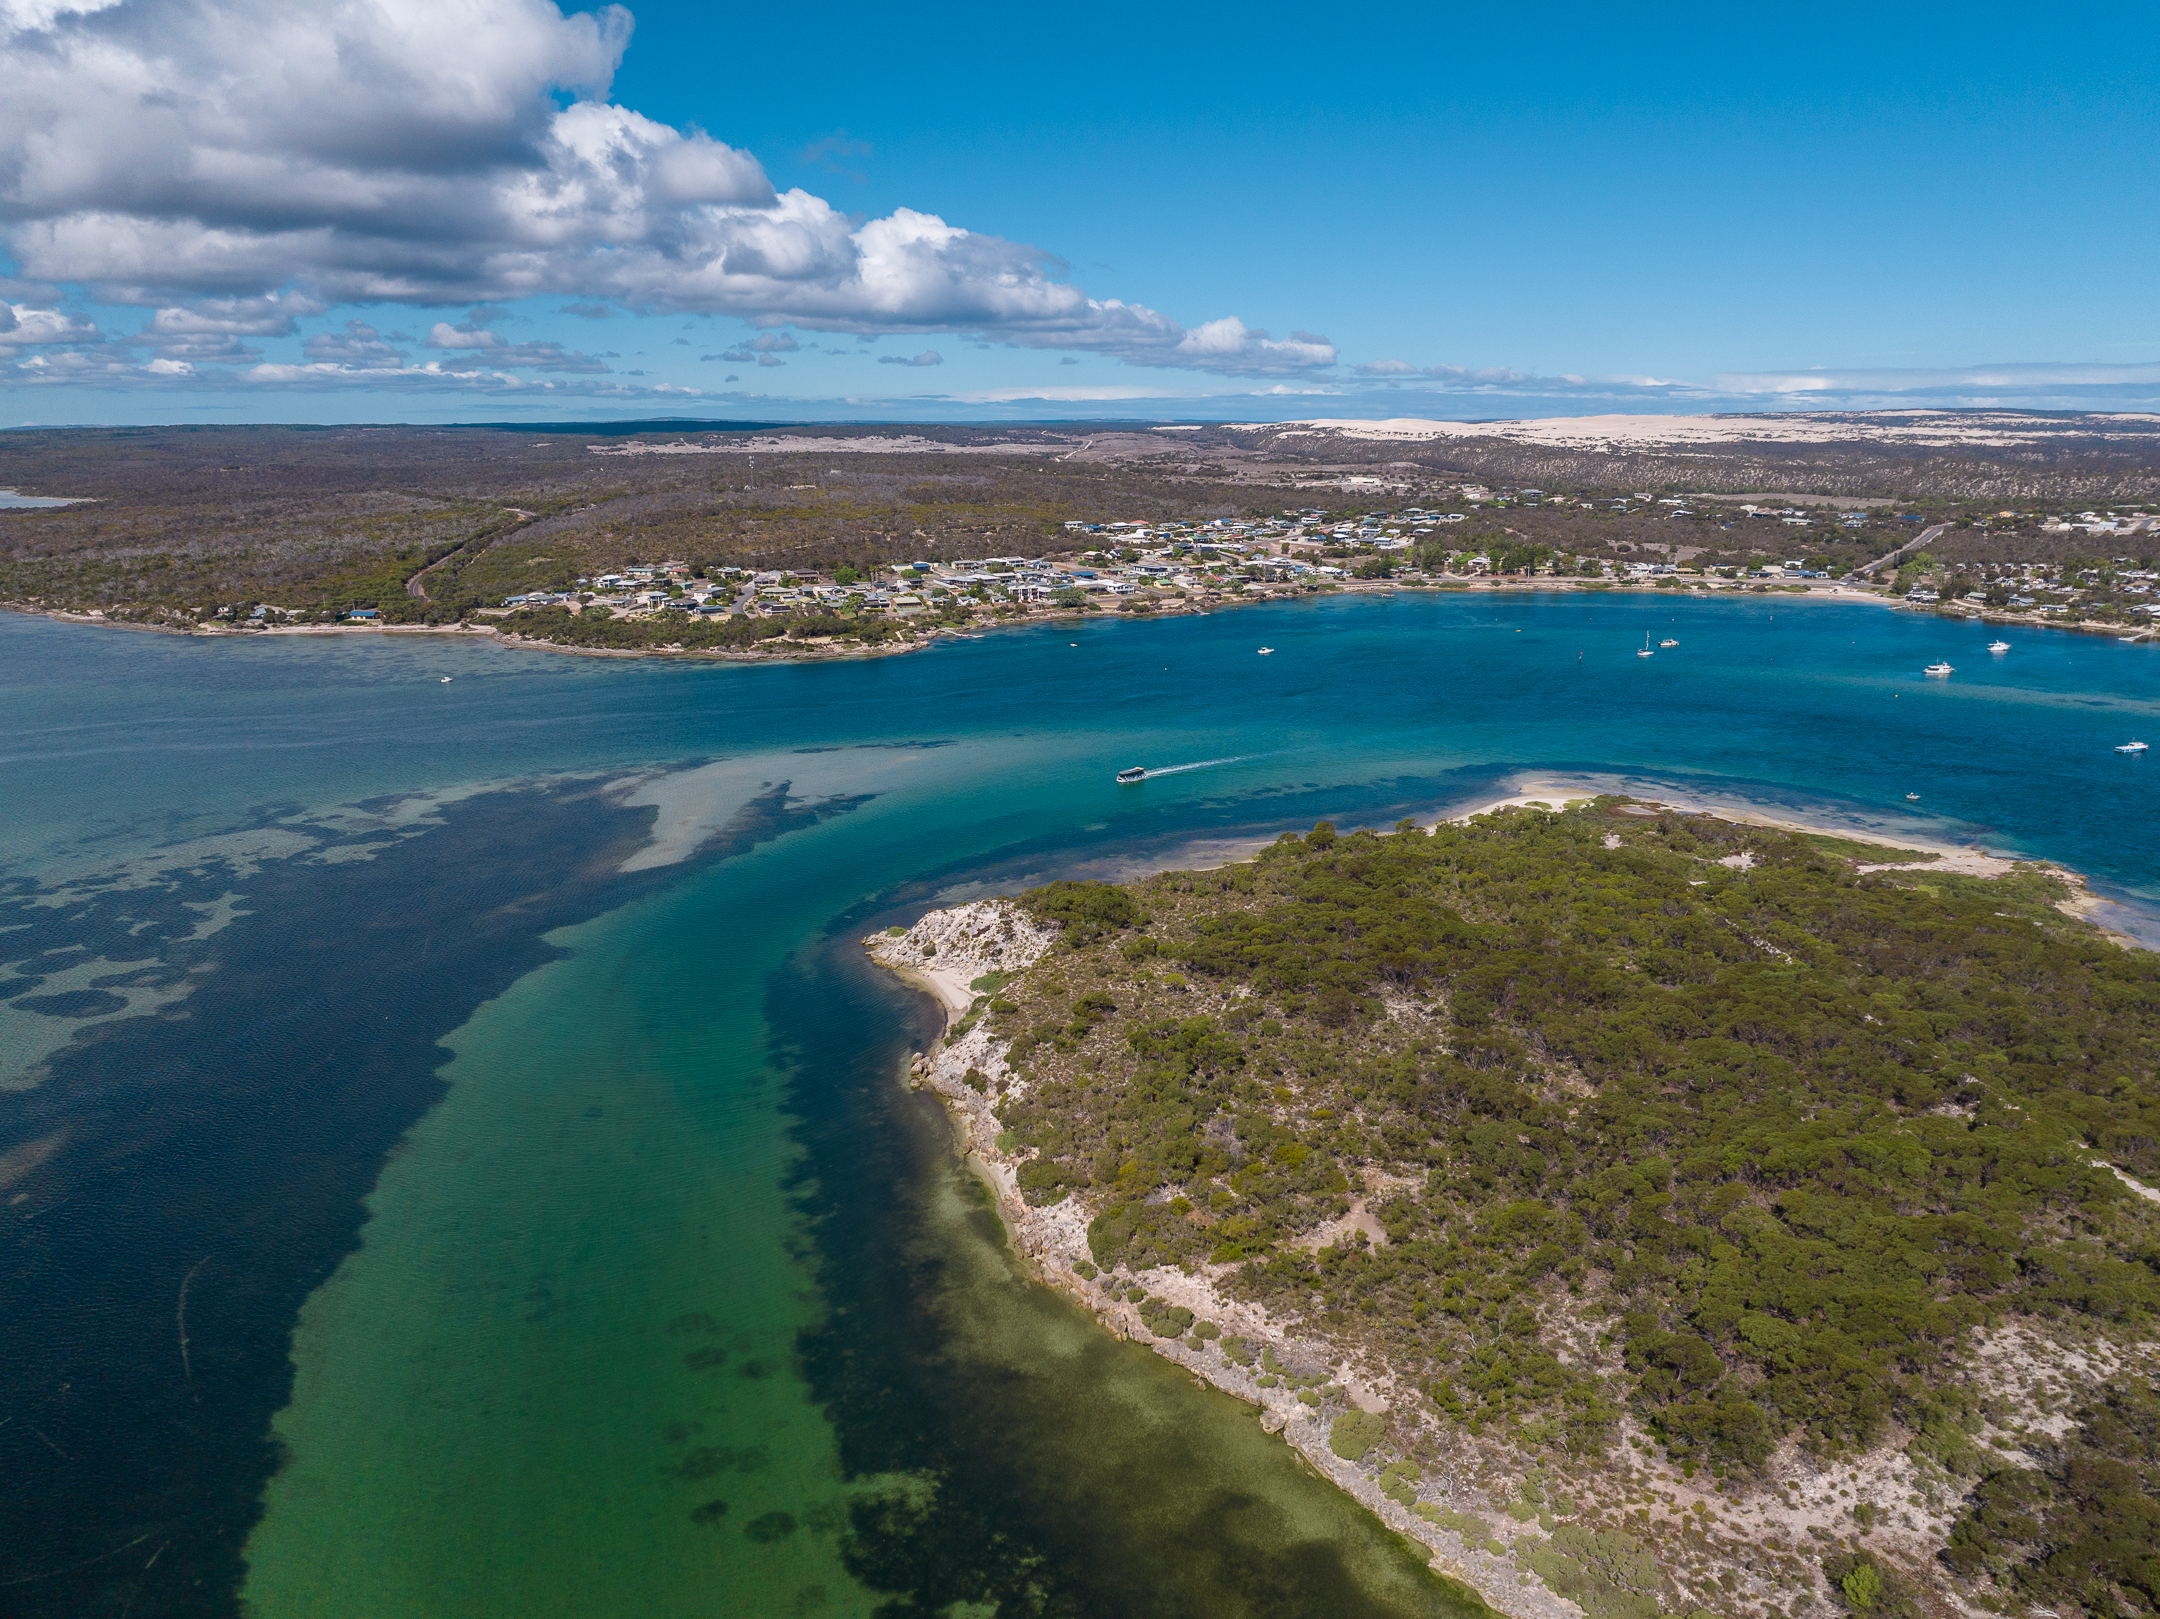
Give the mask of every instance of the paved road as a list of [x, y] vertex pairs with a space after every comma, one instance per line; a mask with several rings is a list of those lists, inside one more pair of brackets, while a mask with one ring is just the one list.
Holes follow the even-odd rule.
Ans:
[[1913, 539], [1897, 549], [1854, 570], [1854, 577], [1865, 575], [1897, 561], [1906, 555], [1923, 547], [1934, 538], [1952, 525], [1946, 522], [1927, 527]]

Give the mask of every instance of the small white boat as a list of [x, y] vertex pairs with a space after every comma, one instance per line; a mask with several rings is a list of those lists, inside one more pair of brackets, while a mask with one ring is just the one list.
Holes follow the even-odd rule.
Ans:
[[1660, 640], [1658, 644], [1660, 648], [1668, 648], [1675, 647], [1679, 644], [1676, 638], [1666, 638]]
[[1636, 656], [1647, 658], [1656, 655], [1649, 645], [1649, 637], [1646, 632], [1644, 646], [1637, 651]]
[[1905, 796], [1908, 801], [1918, 801], [1921, 795], [1916, 792], [1908, 792]]
[[2141, 741], [2133, 741], [2116, 747], [2115, 752], [2127, 754], [2135, 754], [2148, 750], [2148, 745]]
[[1263, 656], [1272, 655], [1274, 649], [1270, 647], [1263, 647], [1258, 649], [1258, 654]]
[[1926, 667], [1924, 673], [1929, 676], [1948, 676], [1954, 672], [1953, 666], [1946, 662], [1939, 661]]
[[2006, 654], [2010, 649], [2010, 644], [2004, 641], [1998, 640], [1989, 643], [1987, 649], [1991, 654]]
[[440, 678], [440, 683], [446, 684], [451, 683], [452, 677], [445, 676]]

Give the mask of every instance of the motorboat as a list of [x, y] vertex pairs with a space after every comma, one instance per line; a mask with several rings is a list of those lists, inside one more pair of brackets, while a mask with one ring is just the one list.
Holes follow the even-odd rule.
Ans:
[[1918, 801], [1921, 795], [1916, 792], [1908, 792], [1905, 796], [1908, 801]]
[[1943, 660], [1926, 666], [1924, 673], [1929, 676], [1948, 676], [1954, 672], [1953, 666]]
[[445, 676], [440, 678], [440, 683], [447, 684], [452, 682], [452, 677]]
[[1993, 654], [2000, 654], [2007, 653], [2010, 649], [2010, 644], [2004, 641], [1997, 640], [1988, 644], [1987, 650]]
[[2141, 741], [2133, 741], [2117, 746], [2115, 752], [2126, 754], [2135, 754], [2148, 750], [2148, 745]]
[[1117, 772], [1115, 779], [1118, 784], [1132, 784], [1140, 782], [1144, 779], [1147, 773], [1145, 767], [1132, 767]]
[[1658, 644], [1660, 648], [1668, 648], [1675, 647], [1679, 644], [1676, 638], [1666, 638], [1660, 640]]
[[1258, 655], [1264, 656], [1273, 654], [1274, 648], [1265, 646], [1258, 649]]

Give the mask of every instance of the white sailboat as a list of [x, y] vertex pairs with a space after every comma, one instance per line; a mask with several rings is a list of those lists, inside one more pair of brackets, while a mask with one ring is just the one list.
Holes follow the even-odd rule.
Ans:
[[1649, 644], [1649, 635], [1646, 631], [1644, 642], [1644, 646], [1637, 652], [1636, 656], [1647, 658], [1655, 655], [1654, 651]]

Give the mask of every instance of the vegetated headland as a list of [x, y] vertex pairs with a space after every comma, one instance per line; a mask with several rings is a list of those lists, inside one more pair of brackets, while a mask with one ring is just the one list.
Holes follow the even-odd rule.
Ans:
[[1252, 860], [1116, 885], [1073, 881], [939, 911], [865, 942], [876, 958], [938, 990], [953, 1021], [912, 1078], [944, 1097], [1036, 1272], [1136, 1338], [1267, 1410], [1264, 1422], [1509, 1615], [1601, 1619], [1911, 1619], [1920, 1614], [2150, 1615], [2160, 1603], [2160, 956], [2124, 948], [2078, 917], [2074, 880], [2044, 864], [1972, 860], [1605, 796], [1392, 830], [1287, 834]]
[[1192, 612], [1322, 590], [1561, 588], [1825, 593], [1895, 597], [1914, 607], [2147, 634], [2160, 553], [2160, 435], [2145, 418], [1940, 413], [1598, 419], [1544, 424], [1315, 423], [1274, 426], [778, 427], [651, 423], [536, 431], [494, 427], [91, 429], [0, 433], [0, 485], [73, 504], [0, 510], [0, 605], [111, 624], [200, 634], [460, 630], [538, 647], [599, 653], [798, 658], [902, 650], [950, 633], [1053, 616]]

